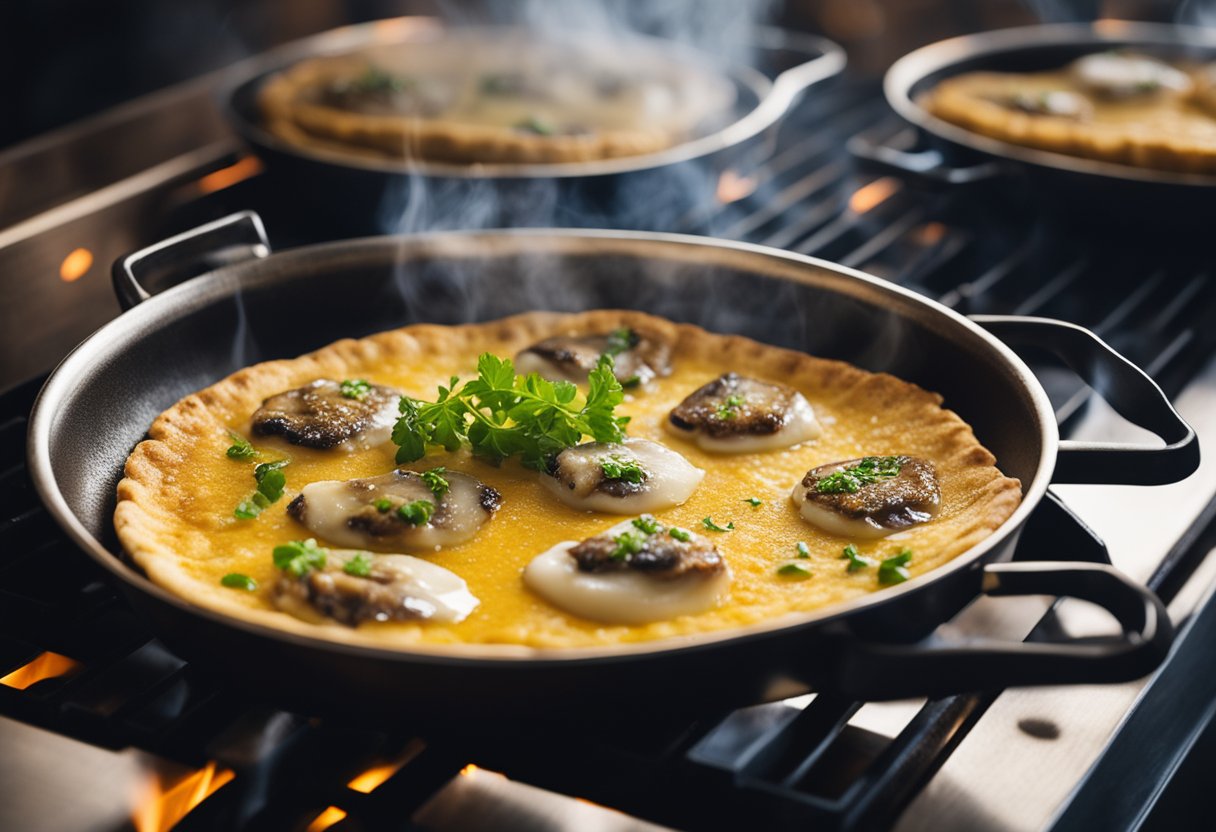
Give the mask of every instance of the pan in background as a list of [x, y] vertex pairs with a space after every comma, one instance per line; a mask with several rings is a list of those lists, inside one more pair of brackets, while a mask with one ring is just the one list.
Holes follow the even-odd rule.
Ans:
[[[507, 195], [500, 198], [504, 205], [512, 203], [511, 193], [527, 195], [531, 183], [552, 183], [555, 193], [550, 197], [559, 204], [576, 206], [570, 224], [631, 215], [629, 201], [654, 188], [657, 175], [674, 191], [704, 181], [712, 189], [720, 172], [741, 155], [763, 143], [777, 123], [808, 88], [839, 73], [845, 66], [844, 50], [824, 38], [767, 27], [756, 28], [752, 45], [756, 66], [739, 63], [721, 67], [721, 75], [734, 89], [733, 107], [707, 131], [655, 153], [578, 163], [458, 165], [424, 161], [379, 160], [297, 147], [263, 130], [256, 93], [269, 76], [306, 58], [353, 53], [369, 47], [443, 38], [444, 26], [432, 18], [405, 17], [341, 28], [295, 42], [239, 65], [226, 94], [225, 110], [234, 129], [263, 161], [279, 186], [296, 192], [314, 209], [356, 231], [385, 231], [377, 212], [385, 195], [403, 200], [413, 182], [426, 181], [434, 189], [453, 188], [462, 193], [486, 194], [475, 188], [488, 186]], [[688, 48], [653, 38], [641, 38], [645, 48], [687, 52]], [[514, 215], [484, 225], [521, 225], [516, 211]], [[700, 195], [689, 195], [689, 209], [699, 204]], [[553, 222], [554, 216], [542, 216], [536, 222]]]
[[1010, 188], [1023, 187], [1036, 205], [1052, 209], [1072, 222], [1092, 221], [1122, 225], [1193, 226], [1206, 221], [1216, 204], [1216, 176], [1153, 170], [1029, 148], [979, 134], [933, 116], [916, 99], [945, 78], [972, 71], [1029, 72], [1058, 68], [1086, 54], [1113, 49], [1128, 49], [1170, 59], [1188, 58], [1200, 62], [1216, 62], [1216, 33], [1202, 28], [1103, 20], [1096, 23], [1031, 26], [963, 36], [931, 44], [900, 58], [886, 73], [883, 92], [892, 108], [915, 128], [925, 147], [918, 151], [876, 142], [862, 134], [850, 141], [849, 149], [865, 166], [935, 189], [945, 190], [990, 184], [994, 192], [1006, 197]]

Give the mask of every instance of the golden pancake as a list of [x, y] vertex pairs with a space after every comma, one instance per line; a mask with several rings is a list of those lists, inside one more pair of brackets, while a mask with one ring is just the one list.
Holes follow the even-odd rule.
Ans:
[[[416, 325], [358, 340], [343, 340], [301, 358], [256, 364], [184, 399], [162, 414], [129, 458], [118, 492], [115, 526], [127, 554], [154, 582], [200, 606], [267, 626], [343, 642], [409, 649], [455, 649], [455, 645], [509, 645], [539, 648], [606, 646], [718, 631], [817, 609], [880, 591], [875, 567], [849, 572], [841, 554], [849, 540], [827, 534], [801, 518], [790, 491], [815, 466], [870, 455], [909, 454], [935, 464], [942, 498], [936, 518], [885, 540], [854, 541], [861, 555], [882, 559], [909, 547], [913, 577], [945, 564], [987, 537], [1012, 514], [1021, 499], [1019, 481], [1004, 476], [968, 426], [932, 393], [894, 377], [634, 312], [596, 311], [581, 314], [530, 313], [489, 323], [457, 326]], [[270, 555], [276, 545], [313, 536], [285, 511], [290, 500], [309, 482], [376, 476], [393, 470], [395, 445], [359, 450], [317, 450], [266, 437], [250, 437], [264, 461], [287, 458], [285, 496], [252, 520], [237, 520], [232, 509], [252, 491], [251, 462], [227, 458], [231, 430], [249, 436], [251, 414], [269, 397], [320, 379], [366, 379], [430, 401], [450, 376], [475, 377], [477, 357], [486, 351], [506, 358], [549, 335], [606, 333], [627, 326], [669, 340], [673, 373], [629, 394], [617, 413], [631, 416], [629, 435], [661, 442], [707, 473], [687, 503], [655, 514], [663, 524], [684, 526], [711, 538], [734, 574], [728, 595], [712, 610], [648, 624], [607, 626], [562, 612], [527, 590], [520, 574], [533, 557], [562, 541], [582, 540], [616, 525], [622, 517], [574, 510], [559, 502], [533, 472], [508, 459], [498, 467], [467, 454], [434, 449], [407, 468], [420, 471], [439, 465], [473, 475], [502, 494], [501, 508], [472, 540], [420, 556], [462, 577], [481, 604], [460, 623], [418, 622], [310, 623], [277, 610], [268, 595], [279, 575]], [[727, 455], [710, 453], [662, 428], [670, 410], [702, 384], [730, 370], [791, 386], [806, 396], [824, 430], [820, 438], [781, 450]], [[794, 557], [798, 542], [805, 543], [810, 580], [790, 581], [776, 570]], [[252, 593], [220, 585], [226, 573], [248, 574], [260, 585]], [[716, 534], [701, 526], [706, 517], [735, 530]]]

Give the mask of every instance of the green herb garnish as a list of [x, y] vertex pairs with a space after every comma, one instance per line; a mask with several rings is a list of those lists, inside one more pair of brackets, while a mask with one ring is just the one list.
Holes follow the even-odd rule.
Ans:
[[238, 504], [233, 514], [236, 518], [246, 520], [256, 518], [263, 511], [282, 497], [286, 482], [285, 476], [281, 469], [288, 464], [290, 460], [279, 460], [272, 462], [259, 464], [254, 468], [253, 475], [257, 484], [256, 491]]
[[635, 374], [620, 382], [623, 389], [632, 389], [641, 385], [641, 379], [639, 375]]
[[737, 395], [730, 395], [726, 399], [718, 408], [715, 414], [716, 418], [722, 420], [733, 420], [738, 415], [737, 411], [744, 405], [744, 399]]
[[393, 75], [375, 66], [369, 66], [366, 71], [352, 82], [350, 86], [359, 91], [366, 92], [398, 92], [406, 90], [413, 85], [413, 81], [407, 78]]
[[645, 514], [631, 521], [634, 527], [648, 535], [652, 535], [663, 531], [663, 526], [651, 515]]
[[758, 498], [754, 497], [750, 497], [743, 500], [754, 508], [760, 507], [764, 502]]
[[418, 500], [401, 506], [397, 510], [397, 514], [402, 520], [415, 526], [427, 525], [433, 515], [436, 506], [433, 502], [425, 500]]
[[612, 539], [616, 545], [610, 556], [615, 561], [625, 561], [643, 550], [647, 536], [633, 531], [625, 531]]
[[514, 124], [515, 129], [537, 135], [548, 136], [552, 135], [556, 133], [556, 128], [550, 123], [536, 116], [530, 116]]
[[614, 408], [624, 400], [621, 386], [612, 372], [612, 359], [604, 356], [589, 374], [586, 398], [581, 397], [575, 384], [564, 381], [551, 382], [534, 373], [517, 377], [512, 361], [486, 353], [478, 361], [478, 377], [458, 387], [459, 379], [453, 377], [447, 387], [439, 387], [436, 401], [428, 402], [406, 396], [400, 402], [401, 415], [393, 429], [392, 441], [400, 447], [395, 460], [400, 464], [418, 460], [430, 446], [441, 446], [450, 452], [468, 444], [475, 454], [496, 462], [517, 455], [526, 467], [543, 471], [548, 458], [590, 436], [597, 442], [618, 443], [623, 439], [627, 417], [614, 416]]
[[668, 530], [668, 534], [674, 539], [681, 542], [689, 542], [692, 537], [691, 531], [678, 527], [672, 527]]
[[387, 498], [380, 498], [375, 500], [373, 504], [376, 509], [381, 513], [387, 513], [393, 508], [393, 502]]
[[634, 484], [638, 484], [644, 481], [648, 476], [648, 472], [635, 460], [628, 460], [615, 456], [610, 456], [600, 460], [600, 466], [605, 478], [609, 480], [625, 481]]
[[726, 526], [722, 527], [715, 523], [712, 518], [708, 516], [702, 519], [702, 525], [708, 530], [718, 532], [725, 532], [734, 530], [733, 522], [728, 522]]
[[423, 482], [431, 491], [437, 500], [441, 499], [448, 491], [450, 487], [448, 480], [444, 476], [446, 473], [446, 468], [442, 466], [438, 466], [421, 473], [420, 476]]
[[613, 331], [608, 335], [606, 345], [602, 355], [614, 357], [633, 348], [640, 341], [640, 337], [631, 328], [623, 327]]
[[348, 379], [342, 381], [340, 385], [340, 392], [343, 397], [360, 401], [364, 399], [371, 389], [370, 383], [363, 379]]
[[366, 577], [370, 574], [371, 568], [371, 559], [364, 553], [358, 553], [344, 564], [343, 570], [346, 574], [357, 577]]
[[275, 547], [273, 551], [274, 566], [296, 577], [301, 577], [314, 569], [323, 568], [326, 564], [327, 550], [318, 546], [315, 539], [310, 538], [302, 541], [297, 540]]
[[848, 544], [843, 548], [841, 558], [849, 561], [847, 571], [851, 573], [870, 566], [873, 566], [875, 562], [871, 559], [860, 555], [854, 544]]
[[795, 547], [798, 558], [803, 559], [810, 558], [810, 553], [809, 548], [805, 542], [801, 541], [796, 543]]
[[258, 585], [253, 579], [246, 575], [237, 573], [229, 573], [222, 577], [220, 583], [225, 587], [236, 589], [241, 589], [247, 591], [252, 591], [256, 590]]
[[857, 464], [827, 475], [816, 482], [815, 489], [821, 493], [855, 493], [863, 486], [871, 484], [882, 478], [897, 477], [902, 467], [901, 457], [893, 456], [887, 457], [865, 457]]
[[233, 431], [229, 431], [228, 434], [232, 441], [232, 445], [227, 448], [226, 453], [227, 457], [234, 460], [243, 461], [247, 461], [256, 457], [258, 453], [248, 440]]
[[901, 583], [909, 579], [910, 575], [906, 567], [912, 559], [912, 553], [910, 549], [905, 548], [896, 555], [883, 560], [878, 569], [877, 577], [880, 585], [889, 585]]
[[788, 579], [803, 580], [810, 578], [813, 574], [808, 568], [796, 563], [787, 563], [777, 569], [777, 574]]

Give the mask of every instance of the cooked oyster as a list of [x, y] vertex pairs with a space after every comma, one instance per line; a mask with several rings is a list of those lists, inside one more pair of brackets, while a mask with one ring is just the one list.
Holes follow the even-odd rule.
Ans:
[[391, 621], [428, 620], [449, 623], [461, 621], [478, 606], [479, 600], [469, 592], [465, 581], [447, 569], [415, 557], [399, 554], [377, 555], [337, 549], [325, 551], [325, 565], [298, 576], [285, 572], [272, 588], [272, 601], [281, 609], [305, 620], [315, 621], [330, 618], [351, 627], [366, 621]]
[[[298, 497], [288, 506], [288, 513], [320, 538], [342, 545], [393, 551], [418, 551], [456, 545], [472, 538], [500, 507], [502, 498], [495, 489], [466, 474], [437, 469], [422, 474], [399, 469], [384, 475], [363, 479], [315, 482], [305, 486]], [[447, 487], [433, 486], [437, 475]]]
[[732, 372], [725, 374], [696, 390], [671, 411], [666, 426], [678, 435], [693, 439], [704, 450], [725, 453], [744, 453], [782, 448], [817, 438], [822, 432], [811, 406], [800, 392], [784, 385], [748, 378]]
[[1035, 115], [1044, 115], [1077, 120], [1087, 120], [1093, 115], [1093, 105], [1083, 94], [1065, 90], [1051, 90], [1038, 92], [1020, 91], [995, 99], [1008, 108]]
[[398, 413], [397, 405], [402, 393], [392, 388], [371, 384], [321, 379], [303, 387], [281, 393], [266, 399], [252, 417], [252, 432], [258, 435], [280, 435], [293, 444], [320, 449], [328, 449], [341, 446], [347, 449], [372, 447], [389, 441]]
[[662, 510], [685, 502], [701, 482], [706, 472], [695, 467], [675, 451], [649, 440], [630, 438], [619, 444], [590, 442], [564, 450], [553, 459], [547, 472], [541, 475], [541, 482], [571, 508], [617, 514], [629, 514]]
[[936, 514], [940, 503], [940, 492], [934, 466], [930, 461], [908, 456], [868, 457], [827, 464], [813, 469], [794, 488], [791, 496], [804, 519], [832, 534], [853, 538], [879, 538], [928, 521]]
[[556, 606], [581, 617], [613, 624], [639, 624], [698, 613], [714, 606], [727, 589], [731, 578], [729, 569], [713, 543], [690, 531], [666, 527], [648, 515], [624, 522], [582, 542], [565, 541], [534, 558], [524, 571], [524, 582], [533, 591]]
[[628, 387], [643, 385], [655, 378], [669, 375], [671, 371], [671, 346], [656, 335], [628, 328], [622, 328], [609, 333], [580, 336], [557, 336], [545, 339], [520, 352], [515, 359], [516, 371], [522, 374], [535, 372], [548, 379], [585, 382], [590, 371], [594, 369], [603, 354], [612, 356], [614, 363], [614, 374], [622, 384]]
[[1087, 55], [1076, 60], [1071, 66], [1071, 71], [1077, 82], [1092, 94], [1111, 99], [1117, 99], [1158, 94], [1167, 91], [1186, 93], [1190, 91], [1192, 84], [1187, 74], [1161, 61], [1147, 56], [1120, 52], [1104, 52]]

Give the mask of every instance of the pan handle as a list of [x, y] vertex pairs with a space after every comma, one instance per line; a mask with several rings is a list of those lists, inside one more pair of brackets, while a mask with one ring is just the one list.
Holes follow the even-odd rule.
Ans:
[[[852, 136], [847, 143], [847, 149], [863, 168], [884, 175], [896, 176], [928, 190], [943, 190], [978, 184], [1009, 175], [1010, 169], [999, 161], [987, 161], [964, 167], [949, 166], [940, 150], [930, 148], [915, 151], [872, 140], [866, 131]], [[907, 131], [901, 131], [897, 136], [909, 135]]]
[[754, 37], [756, 47], [775, 51], [782, 50], [802, 52], [813, 57], [782, 71], [775, 76], [770, 92], [762, 106], [771, 106], [785, 113], [801, 93], [816, 83], [838, 74], [845, 68], [847, 61], [845, 51], [832, 41], [812, 35], [772, 29], [768, 27], [758, 27]]
[[1010, 345], [1023, 344], [1044, 348], [1060, 358], [1123, 417], [1162, 438], [1165, 446], [1062, 440], [1052, 482], [1151, 485], [1178, 482], [1197, 470], [1201, 455], [1195, 430], [1181, 417], [1155, 381], [1089, 330], [1066, 322], [1036, 317], [974, 315], [970, 319]]
[[1168, 653], [1174, 632], [1164, 605], [1151, 590], [1137, 584], [1112, 567], [1099, 564], [1044, 562], [987, 564], [982, 570], [981, 593], [990, 596], [1056, 595], [1094, 602], [1112, 614], [1124, 628], [1121, 636], [1042, 642], [945, 644], [933, 637], [910, 645], [870, 643], [850, 644], [843, 652], [838, 676], [841, 693], [865, 700], [944, 696], [965, 691], [997, 690], [1017, 686], [1122, 682], [1140, 678], [1156, 668]]
[[112, 271], [114, 290], [124, 312], [177, 283], [223, 266], [253, 258], [261, 258], [270, 254], [271, 248], [261, 217], [253, 211], [242, 211], [189, 230], [127, 255], [115, 262]]

